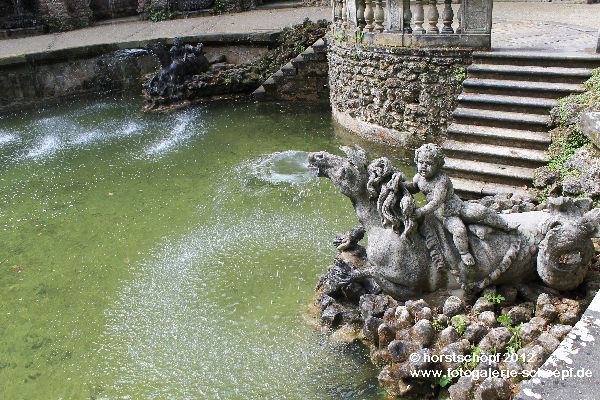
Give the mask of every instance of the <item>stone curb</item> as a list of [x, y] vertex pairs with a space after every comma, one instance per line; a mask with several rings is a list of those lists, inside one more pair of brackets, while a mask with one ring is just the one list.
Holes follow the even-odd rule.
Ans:
[[[600, 357], [600, 344], [596, 342], [600, 335], [600, 292], [598, 292], [580, 320], [576, 324], [568, 335], [535, 374], [531, 379], [521, 384], [521, 389], [514, 400], [538, 400], [542, 399], [565, 400], [591, 400], [598, 399], [597, 391], [600, 386], [600, 368], [598, 368]], [[554, 376], [557, 372], [561, 374], [568, 373], [576, 374], [563, 378]], [[582, 371], [582, 376], [577, 376], [578, 371]], [[583, 371], [589, 370], [588, 377]]]
[[[146, 48], [149, 44], [160, 42], [170, 46], [173, 43], [174, 37], [145, 40], [83, 46], [31, 54], [4, 57], [0, 57], [0, 68], [17, 66], [23, 64], [42, 64], [82, 58], [88, 58], [120, 50], [140, 48]], [[282, 30], [270, 30], [261, 32], [221, 33], [205, 33], [197, 35], [185, 36], [177, 36], [183, 39], [187, 43], [221, 44], [256, 45], [266, 45], [274, 43], [280, 34]]]

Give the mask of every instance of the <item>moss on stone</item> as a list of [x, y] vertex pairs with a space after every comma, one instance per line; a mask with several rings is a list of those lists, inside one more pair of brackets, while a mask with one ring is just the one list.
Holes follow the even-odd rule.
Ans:
[[[578, 126], [581, 115], [586, 112], [594, 110], [600, 110], [600, 68], [593, 70], [591, 77], [584, 83], [585, 91], [579, 94], [575, 94], [559, 99], [558, 104], [551, 112], [551, 124], [554, 128], [550, 132], [552, 142], [548, 149], [548, 165], [536, 171], [536, 177], [548, 170], [555, 172], [555, 179], [548, 181], [543, 181], [544, 184], [537, 185], [537, 195], [543, 200], [549, 195], [556, 195], [561, 194], [562, 185], [566, 178], [579, 176], [582, 172], [573, 168], [568, 161], [573, 158], [580, 149], [588, 148], [592, 154], [598, 155], [588, 138], [581, 132]], [[589, 194], [583, 192], [583, 197]]]

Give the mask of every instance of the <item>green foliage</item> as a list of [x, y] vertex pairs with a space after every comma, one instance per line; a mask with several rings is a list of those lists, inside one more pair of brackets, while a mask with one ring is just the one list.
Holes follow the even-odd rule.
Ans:
[[467, 72], [465, 67], [458, 67], [454, 66], [453, 68], [454, 76], [457, 82], [462, 83], [467, 77]]
[[175, 14], [169, 11], [157, 11], [149, 15], [149, 19], [154, 22], [169, 20], [174, 18]]
[[364, 38], [364, 32], [362, 29], [358, 28], [357, 28], [354, 33], [354, 35], [355, 43], [358, 44], [362, 43], [362, 42]]
[[333, 37], [336, 41], [340, 42], [344, 41], [346, 37], [346, 33], [344, 29], [340, 29], [342, 30], [335, 30], [333, 36]]
[[575, 172], [568, 169], [565, 164], [579, 149], [590, 144], [589, 140], [581, 133], [577, 127], [572, 127], [563, 135], [557, 138], [551, 145], [549, 149], [550, 156], [548, 164], [549, 168], [560, 173], [563, 178], [572, 174]]
[[477, 365], [480, 358], [481, 350], [479, 346], [473, 346], [471, 350], [471, 357], [469, 361], [465, 361], [463, 364], [462, 368], [465, 370], [474, 370]]
[[499, 294], [488, 293], [484, 296], [486, 300], [487, 300], [493, 304], [497, 305], [501, 303], [505, 300], [504, 296], [503, 296]]
[[512, 320], [510, 316], [506, 314], [503, 314], [497, 317], [497, 322], [506, 327], [510, 327], [512, 324]]
[[437, 318], [433, 318], [432, 325], [432, 326], [436, 331], [440, 331], [444, 329], [444, 327], [441, 323]]
[[[548, 167], [552, 170], [558, 172], [558, 181], [561, 182], [565, 178], [578, 172], [566, 167], [566, 163], [582, 147], [591, 146], [590, 142], [578, 128], [578, 122], [582, 113], [592, 110], [600, 110], [600, 68], [592, 70], [592, 75], [584, 84], [585, 91], [583, 93], [571, 95], [558, 100], [558, 105], [551, 111], [552, 119], [555, 128], [551, 131], [552, 143], [548, 149]], [[545, 201], [548, 195], [549, 187], [539, 189], [537, 193], [541, 200]]]
[[449, 385], [453, 382], [454, 379], [451, 377], [445, 374], [439, 379], [438, 384], [440, 386], [443, 388]]
[[243, 10], [242, 2], [239, 0], [215, 0], [214, 5], [213, 3], [213, 8], [215, 12], [220, 14], [222, 13], [239, 12]]
[[156, 22], [168, 20], [175, 18], [175, 13], [168, 9], [148, 7], [145, 11], [146, 15], [147, 15], [149, 20]]
[[512, 335], [507, 348], [507, 353], [509, 354], [513, 354], [515, 353], [522, 348], [522, 342], [521, 337], [520, 335], [523, 324], [522, 323], [518, 325], [513, 327], [514, 326], [509, 326], [510, 332], [511, 330]]
[[462, 336], [466, 329], [468, 324], [468, 321], [465, 315], [460, 314], [453, 317], [452, 317], [451, 321], [451, 325], [456, 329], [458, 333]]

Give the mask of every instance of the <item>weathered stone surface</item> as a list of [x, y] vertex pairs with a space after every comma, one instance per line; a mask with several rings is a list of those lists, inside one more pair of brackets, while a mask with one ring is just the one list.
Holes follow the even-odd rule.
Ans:
[[463, 300], [456, 296], [450, 296], [445, 302], [443, 306], [443, 313], [449, 317], [452, 317], [461, 314], [465, 312], [465, 304]]
[[[504, 297], [504, 300], [500, 304], [500, 306], [510, 306], [515, 304], [517, 299], [518, 293], [518, 289], [514, 286], [505, 285], [501, 285], [497, 290], [498, 294]], [[521, 212], [527, 212], [525, 211], [518, 211]]]
[[551, 304], [545, 304], [536, 310], [536, 316], [543, 318], [549, 322], [552, 322], [557, 317], [558, 313], [555, 306]]
[[[600, 148], [600, 112], [590, 112], [586, 113], [583, 113], [580, 118], [579, 128], [581, 132], [587, 136], [594, 145], [598, 148]], [[599, 46], [600, 44], [600, 38], [599, 40]]]
[[534, 187], [545, 187], [554, 183], [560, 177], [557, 171], [553, 170], [546, 166], [542, 166], [544, 167], [537, 168], [534, 173], [534, 177], [533, 182]]
[[441, 331], [439, 335], [439, 341], [441, 345], [445, 345], [450, 344], [456, 342], [460, 339], [460, 335], [453, 326], [448, 326]]
[[479, 346], [482, 350], [491, 351], [503, 352], [506, 348], [512, 335], [510, 331], [505, 327], [499, 327], [497, 328], [493, 328], [480, 342]]
[[413, 327], [411, 330], [411, 336], [415, 342], [419, 343], [423, 347], [428, 347], [432, 342], [435, 336], [435, 331], [432, 324], [429, 320], [419, 320]]
[[[335, 115], [342, 114], [354, 120], [370, 125], [374, 129], [357, 132], [376, 140], [387, 142], [396, 141], [396, 144], [416, 146], [426, 141], [436, 141], [445, 136], [446, 129], [450, 122], [452, 112], [456, 106], [456, 97], [461, 91], [463, 70], [471, 61], [471, 51], [440, 51], [436, 52], [405, 49], [398, 50], [362, 48], [335, 40], [331, 40], [329, 59], [329, 83], [331, 91], [331, 103]], [[378, 129], [382, 132], [389, 132], [383, 137], [377, 134]], [[350, 129], [361, 125], [351, 126], [344, 124]], [[344, 123], [344, 119], [338, 117], [339, 122]]]
[[477, 343], [489, 332], [489, 328], [486, 324], [482, 323], [475, 323], [469, 325], [464, 332], [463, 337], [473, 344]]
[[544, 362], [548, 354], [544, 348], [540, 345], [536, 344], [531, 344], [517, 351], [517, 354], [521, 360], [525, 360], [525, 365], [527, 369], [533, 370], [537, 370]]
[[410, 315], [416, 316], [418, 312], [420, 312], [423, 308], [428, 307], [428, 304], [423, 299], [420, 299], [416, 300], [408, 300], [405, 302], [405, 306], [407, 310], [412, 314]]
[[484, 323], [489, 327], [494, 327], [497, 323], [496, 316], [494, 312], [492, 311], [486, 311], [479, 314], [478, 319], [480, 321]]
[[397, 323], [400, 328], [406, 328], [411, 326], [414, 322], [414, 317], [411, 315], [406, 306], [398, 306], [395, 312], [395, 316]]
[[369, 294], [361, 296], [359, 303], [359, 308], [361, 312], [364, 317], [370, 316], [383, 317], [384, 312], [389, 308], [397, 306], [397, 302], [391, 297], [387, 295], [378, 295]]
[[479, 297], [475, 303], [472, 308], [472, 312], [476, 314], [479, 314], [485, 311], [494, 311], [495, 307], [496, 306], [484, 297]]
[[568, 325], [560, 324], [556, 324], [550, 329], [549, 333], [560, 341], [562, 341], [572, 329], [572, 326]]
[[511, 393], [509, 384], [503, 379], [494, 377], [487, 377], [482, 383], [475, 392], [475, 400], [509, 400]]
[[542, 331], [542, 327], [534, 323], [527, 322], [522, 325], [520, 332], [520, 336], [523, 344], [527, 344], [535, 341]]
[[385, 348], [395, 339], [396, 335], [396, 330], [391, 327], [386, 323], [382, 323], [378, 328], [378, 339], [380, 348]]
[[343, 306], [337, 303], [334, 303], [325, 308], [321, 316], [322, 321], [329, 325], [334, 326], [339, 325], [342, 321], [342, 315], [345, 310]]
[[463, 400], [472, 398], [474, 391], [475, 387], [475, 383], [470, 376], [463, 376], [458, 379], [458, 381], [449, 388], [450, 400]]
[[470, 352], [471, 346], [467, 339], [463, 339], [457, 342], [452, 343], [440, 349], [439, 354], [441, 357], [442, 363], [441, 363], [444, 370], [455, 369], [459, 368], [461, 366], [460, 357]]
[[579, 316], [581, 312], [581, 307], [578, 301], [568, 299], [562, 299], [556, 306], [558, 313], [558, 319], [561, 324], [568, 325], [574, 325], [579, 320]]
[[428, 320], [432, 321], [433, 315], [431, 308], [427, 307], [425, 307], [415, 313], [415, 319], [420, 320]]
[[410, 354], [420, 350], [419, 346], [413, 342], [401, 340], [393, 340], [388, 344], [388, 349], [395, 363], [396, 362], [402, 362], [406, 360]]
[[544, 350], [546, 355], [550, 355], [560, 344], [560, 341], [549, 333], [545, 332], [543, 332], [538, 338], [536, 343], [543, 347]]
[[575, 172], [574, 174], [567, 177], [563, 183], [563, 191], [567, 194], [572, 193], [575, 195], [584, 194], [593, 198], [600, 197], [600, 159], [597, 152], [592, 149], [582, 147], [565, 163], [565, 167]]
[[510, 317], [513, 324], [519, 324], [530, 320], [533, 316], [533, 312], [530, 307], [520, 306], [515, 306], [510, 309], [507, 314]]
[[363, 334], [367, 340], [371, 341], [376, 345], [378, 345], [378, 329], [380, 325], [384, 323], [383, 319], [371, 316], [366, 318], [363, 327]]

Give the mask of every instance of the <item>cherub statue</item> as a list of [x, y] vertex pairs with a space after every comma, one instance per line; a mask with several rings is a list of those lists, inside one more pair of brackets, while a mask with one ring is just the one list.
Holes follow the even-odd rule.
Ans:
[[417, 173], [414, 177], [412, 182], [405, 184], [410, 193], [422, 192], [427, 200], [427, 204], [414, 210], [412, 217], [415, 220], [431, 214], [441, 221], [446, 229], [452, 234], [453, 241], [460, 254], [462, 262], [467, 266], [475, 266], [475, 260], [470, 251], [465, 222], [483, 224], [506, 231], [510, 231], [517, 228], [510, 225], [496, 213], [478, 203], [464, 202], [455, 194], [451, 180], [441, 169], [444, 163], [444, 155], [441, 148], [434, 144], [426, 144], [415, 150], [415, 162], [417, 166]]

